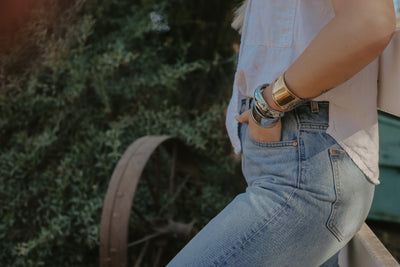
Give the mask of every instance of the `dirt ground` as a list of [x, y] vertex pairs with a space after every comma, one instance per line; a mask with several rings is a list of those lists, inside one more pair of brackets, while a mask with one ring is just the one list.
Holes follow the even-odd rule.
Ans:
[[391, 223], [379, 221], [372, 220], [368, 220], [367, 225], [372, 229], [375, 234], [381, 241], [390, 252], [396, 259], [399, 263], [400, 261], [400, 224], [398, 223]]

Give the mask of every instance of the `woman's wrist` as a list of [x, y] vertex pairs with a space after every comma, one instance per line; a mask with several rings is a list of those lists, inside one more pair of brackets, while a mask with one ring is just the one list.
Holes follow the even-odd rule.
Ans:
[[285, 110], [281, 109], [275, 102], [272, 97], [272, 91], [274, 83], [271, 83], [263, 92], [263, 97], [267, 103], [270, 107], [272, 109], [277, 111], [281, 111], [285, 112]]

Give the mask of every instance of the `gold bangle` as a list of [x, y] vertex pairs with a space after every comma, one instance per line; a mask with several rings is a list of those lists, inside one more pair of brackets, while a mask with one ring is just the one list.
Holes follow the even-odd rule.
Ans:
[[278, 77], [274, 82], [272, 92], [272, 97], [274, 101], [281, 109], [285, 111], [289, 111], [302, 104], [307, 101], [298, 97], [289, 90], [284, 80], [284, 74], [286, 73], [284, 73]]

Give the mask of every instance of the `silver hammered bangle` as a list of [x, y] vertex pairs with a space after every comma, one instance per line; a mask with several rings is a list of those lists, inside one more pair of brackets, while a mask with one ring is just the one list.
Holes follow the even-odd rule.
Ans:
[[279, 118], [284, 116], [284, 112], [271, 109], [270, 107], [264, 98], [263, 95], [264, 90], [270, 85], [268, 84], [264, 84], [257, 87], [254, 92], [254, 102], [256, 106], [257, 106], [259, 110], [264, 116], [265, 117]]
[[259, 125], [265, 128], [269, 128], [272, 124], [276, 123], [280, 118], [284, 116], [284, 112], [274, 110], [270, 108], [268, 104], [265, 100], [262, 95], [263, 91], [268, 87], [268, 84], [264, 84], [257, 87], [254, 93], [254, 99], [251, 110], [251, 114], [254, 121]]
[[276, 123], [281, 118], [279, 117], [276, 118], [272, 117], [267, 117], [263, 115], [253, 101], [253, 103], [251, 111], [251, 115], [254, 121], [259, 125], [265, 128], [269, 128], [272, 124]]

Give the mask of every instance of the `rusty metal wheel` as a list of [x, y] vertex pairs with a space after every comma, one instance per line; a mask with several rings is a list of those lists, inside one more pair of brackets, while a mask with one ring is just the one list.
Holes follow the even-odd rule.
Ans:
[[196, 169], [193, 165], [192, 155], [178, 139], [168, 136], [146, 136], [135, 141], [124, 153], [114, 170], [104, 202], [100, 230], [100, 266], [164, 266], [184, 245], [197, 231], [191, 216], [191, 202], [195, 201], [196, 195], [200, 194], [201, 188]]

